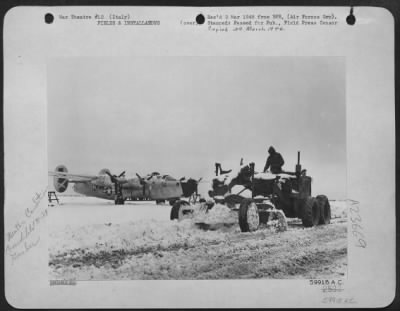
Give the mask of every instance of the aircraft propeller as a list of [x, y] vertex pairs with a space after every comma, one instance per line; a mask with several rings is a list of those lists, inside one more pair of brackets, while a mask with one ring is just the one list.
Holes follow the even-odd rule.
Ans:
[[144, 183], [144, 180], [137, 172], [136, 175], [138, 177], [141, 184]]
[[114, 183], [122, 183], [123, 181], [119, 179], [122, 178], [125, 176], [126, 171], [123, 171], [123, 172], [118, 175], [119, 176], [115, 175], [110, 174], [112, 173], [106, 172], [105, 173], [112, 179], [110, 180]]
[[143, 187], [143, 197], [145, 197], [145, 185], [147, 182], [147, 181], [149, 178], [146, 180], [137, 173], [136, 174], [137, 178], [138, 177], [140, 183]]

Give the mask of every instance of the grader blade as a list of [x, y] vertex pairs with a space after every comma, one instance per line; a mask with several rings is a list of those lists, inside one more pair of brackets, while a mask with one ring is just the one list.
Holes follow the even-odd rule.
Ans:
[[277, 223], [276, 224], [277, 231], [285, 231], [288, 229], [288, 225], [286, 217], [283, 211], [281, 210], [275, 209], [271, 209], [266, 211], [269, 213], [269, 220]]

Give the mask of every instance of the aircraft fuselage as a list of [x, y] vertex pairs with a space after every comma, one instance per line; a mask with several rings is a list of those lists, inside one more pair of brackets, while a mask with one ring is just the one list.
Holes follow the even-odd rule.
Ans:
[[[168, 181], [155, 178], [156, 179], [150, 181], [143, 186], [138, 179], [131, 179], [126, 181], [122, 186], [122, 195], [124, 199], [133, 200], [162, 200], [175, 199], [181, 197], [183, 194], [181, 185], [179, 181]], [[73, 190], [78, 193], [86, 196], [102, 198], [103, 199], [114, 200], [116, 195], [115, 190], [115, 185], [110, 182], [99, 182], [85, 181], [87, 182], [74, 183]]]

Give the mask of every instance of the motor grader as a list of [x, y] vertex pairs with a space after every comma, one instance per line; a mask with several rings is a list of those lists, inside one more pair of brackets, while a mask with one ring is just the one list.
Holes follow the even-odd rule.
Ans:
[[[311, 193], [311, 184], [312, 178], [306, 174], [306, 170], [301, 168], [300, 159], [300, 152], [298, 152], [298, 157], [294, 172], [283, 172], [279, 174], [263, 173], [255, 173], [255, 163], [242, 166], [236, 177], [230, 180], [228, 184], [221, 178], [220, 171], [220, 164], [216, 163], [216, 177], [213, 181], [212, 188], [209, 192], [209, 196], [213, 199], [213, 203], [225, 204], [232, 210], [237, 210], [239, 223], [242, 232], [256, 231], [262, 223], [266, 223], [272, 219], [280, 219], [286, 222], [286, 217], [301, 219], [304, 227], [310, 227], [323, 224], [329, 224], [331, 216], [330, 205], [328, 199], [325, 195], [318, 195], [314, 198]], [[189, 204], [185, 201], [180, 200], [175, 203], [171, 211], [171, 219], [181, 219], [189, 217], [195, 211], [194, 207]], [[203, 202], [200, 209], [206, 212], [214, 205], [210, 202]], [[232, 193], [232, 188], [237, 185], [241, 185], [242, 189], [237, 193]], [[246, 190], [250, 190], [251, 197], [247, 197], [241, 194]]]

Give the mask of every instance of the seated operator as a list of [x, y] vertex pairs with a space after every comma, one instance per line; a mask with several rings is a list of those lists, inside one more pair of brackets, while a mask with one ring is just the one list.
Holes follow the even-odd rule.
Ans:
[[280, 153], [276, 152], [273, 146], [270, 146], [268, 150], [269, 155], [266, 162], [263, 172], [265, 172], [270, 168], [271, 173], [276, 174], [282, 173], [282, 167], [284, 164], [284, 160]]

